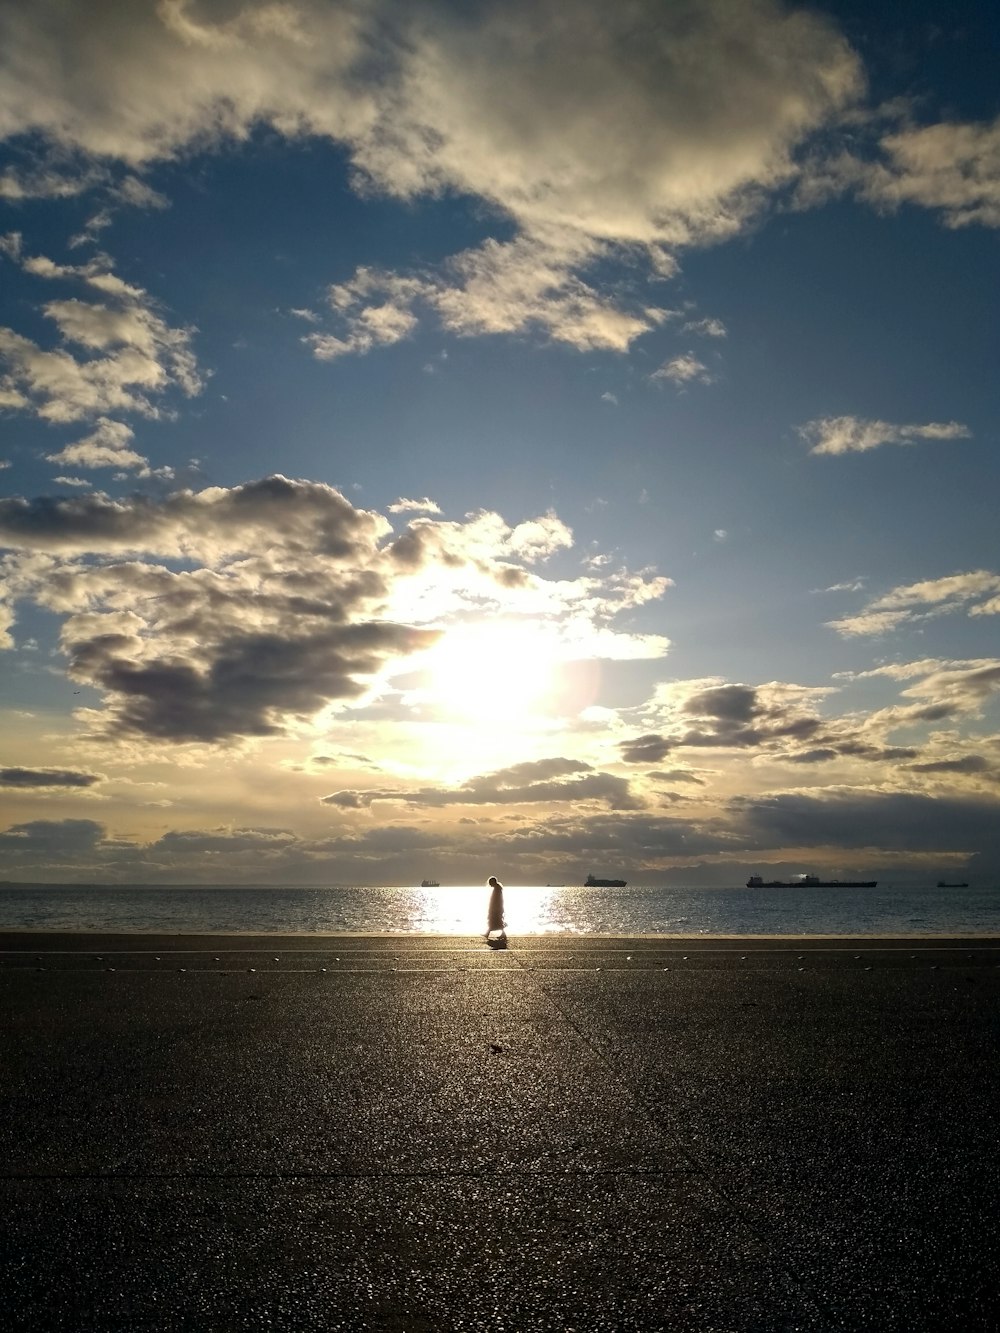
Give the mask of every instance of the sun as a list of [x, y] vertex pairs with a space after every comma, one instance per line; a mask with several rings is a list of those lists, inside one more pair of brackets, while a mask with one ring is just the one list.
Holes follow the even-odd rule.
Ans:
[[482, 722], [515, 721], [541, 712], [557, 681], [561, 658], [560, 645], [552, 629], [533, 622], [508, 620], [457, 624], [447, 629], [424, 661], [427, 697], [441, 715], [455, 716]]

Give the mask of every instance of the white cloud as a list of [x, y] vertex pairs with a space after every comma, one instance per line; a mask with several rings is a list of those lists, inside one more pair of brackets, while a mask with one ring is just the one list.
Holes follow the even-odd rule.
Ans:
[[987, 699], [1000, 690], [1000, 658], [948, 661], [927, 659], [875, 668], [862, 674], [870, 677], [883, 675], [892, 679], [913, 681], [901, 692], [904, 697], [929, 702], [934, 705], [946, 706], [953, 713], [978, 713]]
[[706, 336], [716, 338], [723, 338], [727, 336], [728, 332], [723, 322], [716, 318], [704, 318], [699, 320], [686, 323], [683, 330]]
[[545, 516], [517, 524], [506, 539], [505, 549], [519, 559], [532, 563], [546, 559], [559, 550], [570, 548], [573, 544], [573, 532], [550, 510]]
[[20, 410], [26, 407], [29, 401], [26, 396], [16, 389], [8, 377], [4, 376], [0, 378], [0, 410]]
[[57, 453], [46, 455], [47, 461], [95, 468], [112, 466], [127, 469], [147, 467], [147, 460], [129, 447], [135, 434], [126, 424], [100, 416], [92, 434], [64, 448]]
[[55, 199], [72, 197], [86, 192], [103, 178], [103, 172], [96, 169], [90, 169], [78, 174], [66, 175], [57, 170], [39, 166], [22, 172], [13, 166], [8, 166], [0, 174], [0, 198], [15, 204], [28, 199], [46, 198]]
[[417, 512], [421, 513], [440, 514], [441, 510], [436, 502], [427, 497], [420, 499], [409, 499], [401, 497], [387, 507], [389, 513]]
[[1000, 575], [986, 570], [979, 570], [898, 586], [872, 603], [874, 609], [908, 608], [945, 603], [956, 605], [986, 594], [1000, 591]]
[[712, 377], [706, 365], [691, 352], [670, 359], [649, 377], [654, 380], [668, 380], [674, 384], [683, 385], [693, 382], [708, 383], [712, 382]]
[[618, 406], [619, 400], [617, 396], [611, 391], [606, 391], [601, 394], [601, 400], [609, 403], [615, 406]]
[[113, 212], [108, 208], [102, 208], [88, 220], [83, 230], [70, 238], [68, 245], [70, 249], [76, 249], [88, 244], [95, 244], [99, 239], [100, 233], [108, 228], [113, 220]]
[[904, 624], [965, 609], [972, 616], [994, 614], [994, 606], [1000, 607], [1000, 575], [987, 570], [976, 570], [898, 586], [871, 600], [860, 614], [828, 622], [828, 626], [847, 637], [878, 634], [895, 629]]
[[863, 679], [879, 677], [886, 677], [893, 680], [906, 680], [945, 668], [964, 665], [962, 663], [950, 662], [932, 658], [928, 658], [907, 662], [885, 664], [856, 674], [852, 679]]
[[826, 588], [818, 591], [834, 593], [848, 591], [854, 592], [863, 590], [867, 582], [867, 578], [861, 577], [859, 578], [831, 585]]
[[[304, 336], [301, 341], [312, 347], [314, 356], [321, 360], [332, 360], [344, 355], [363, 354], [377, 347], [388, 346], [401, 341], [416, 327], [418, 321], [412, 310], [413, 302], [431, 292], [431, 285], [420, 278], [405, 277], [382, 270], [360, 267], [349, 282], [331, 285], [327, 294], [329, 306], [344, 328], [345, 336], [316, 332]], [[293, 311], [311, 322], [318, 322], [318, 317], [309, 317], [309, 312]]]
[[860, 90], [859, 63], [832, 24], [813, 13], [788, 12], [767, 0], [749, 0], [737, 7], [723, 0], [610, 6], [592, 0], [575, 5], [571, 18], [556, 0], [545, 3], [512, 3], [483, 11], [474, 25], [435, 20], [425, 24], [400, 72], [400, 85], [391, 103], [398, 119], [380, 139], [359, 144], [358, 160], [374, 179], [402, 195], [445, 186], [497, 202], [531, 232], [539, 226], [578, 229], [593, 238], [628, 243], [673, 245], [730, 233], [759, 205], [758, 192], [792, 175], [791, 148]]
[[[675, 248], [735, 234], [762, 210], [770, 192], [796, 178], [796, 151], [862, 93], [861, 63], [833, 23], [816, 11], [787, 9], [776, 0], [635, 0], [619, 5], [577, 0], [570, 15], [561, 0], [516, 0], [460, 12], [441, 2], [409, 8], [384, 1], [336, 6], [317, 0], [275, 4], [238, 0], [211, 16], [188, 0], [83, 8], [69, 0], [35, 0], [29, 22], [10, 0], [0, 10], [0, 135], [41, 134], [61, 150], [137, 168], [227, 139], [244, 139], [262, 122], [287, 135], [309, 133], [332, 138], [350, 154], [360, 186], [404, 198], [452, 193], [481, 201], [514, 224], [515, 235], [454, 257], [423, 292], [447, 329], [466, 336], [536, 329], [573, 347], [624, 349], [663, 316], [618, 292], [602, 292], [586, 272], [607, 255], [645, 260], [661, 279], [676, 272]], [[415, 298], [395, 291], [380, 304], [350, 304], [346, 328], [310, 338], [315, 356], [330, 359], [393, 344], [413, 328]], [[140, 177], [130, 176], [113, 189], [123, 202], [160, 206]], [[703, 321], [698, 332], [720, 337], [718, 321]]]
[[16, 0], [0, 9], [1, 88], [0, 131], [4, 135], [39, 132], [60, 146], [101, 160], [116, 159], [135, 167], [167, 158], [193, 142], [245, 137], [254, 121], [267, 120], [288, 134], [305, 127], [350, 140], [371, 122], [372, 109], [363, 91], [354, 86], [349, 70], [362, 56], [360, 21], [365, 9], [323, 4], [236, 4], [216, 22], [201, 16], [187, 0], [165, 0], [155, 5], [107, 5], [82, 9], [72, 0], [37, 0], [28, 22]]
[[432, 300], [446, 328], [463, 336], [518, 332], [537, 326], [553, 339], [581, 350], [606, 349], [624, 352], [635, 338], [660, 324], [664, 312], [652, 307], [629, 311], [597, 291], [572, 270], [598, 259], [601, 251], [581, 242], [577, 236], [550, 232], [544, 236], [524, 236], [503, 243], [490, 240], [453, 258], [448, 268], [458, 281], [444, 281], [435, 291]]
[[490, 241], [452, 257], [438, 273], [413, 276], [360, 267], [350, 281], [330, 287], [330, 307], [343, 325], [343, 334], [314, 333], [303, 338], [319, 359], [328, 360], [397, 343], [417, 326], [416, 304], [434, 311], [444, 328], [463, 337], [539, 330], [550, 338], [584, 350], [602, 348], [624, 352], [635, 338], [660, 324], [668, 313], [650, 305], [628, 310], [599, 293], [572, 270], [598, 259], [603, 251], [577, 236], [551, 232], [545, 235], [521, 236], [506, 242]]
[[850, 191], [882, 212], [891, 211], [908, 204], [941, 212], [947, 227], [958, 228], [973, 225], [1000, 227], [1000, 118], [990, 122], [945, 121], [920, 127], [909, 122], [913, 101], [900, 98], [864, 113], [858, 120], [849, 145], [807, 154], [793, 195], [793, 205], [804, 210]]
[[60, 265], [45, 256], [29, 256], [20, 260], [24, 270], [46, 281], [66, 281], [85, 288], [102, 299], [81, 300], [77, 297], [47, 301], [41, 309], [61, 335], [62, 346], [46, 348], [12, 329], [0, 327], [0, 405], [33, 412], [42, 419], [58, 424], [127, 411], [153, 418], [162, 412], [157, 400], [173, 387], [192, 397], [204, 387], [191, 346], [192, 329], [171, 327], [156, 311], [150, 295], [113, 274], [102, 255], [81, 266]]
[[894, 207], [907, 202], [943, 212], [946, 225], [955, 228], [976, 224], [1000, 228], [1000, 118], [990, 123], [946, 122], [923, 127], [909, 127], [883, 137], [880, 144], [885, 161], [868, 166], [862, 171], [863, 193], [878, 205]]
[[110, 194], [122, 204], [142, 209], [164, 210], [170, 206], [170, 200], [139, 177], [129, 174], [109, 190]]
[[910, 618], [907, 612], [898, 611], [894, 612], [888, 611], [875, 612], [871, 611], [830, 621], [825, 624], [845, 637], [862, 637], [879, 635], [895, 629]]
[[365, 352], [371, 349], [371, 342], [364, 344], [359, 340], [351, 338], [342, 339], [329, 334], [313, 334], [302, 337], [301, 341], [312, 348], [313, 355], [317, 360], [326, 361], [332, 361], [341, 356]]
[[798, 428], [799, 435], [812, 446], [809, 453], [819, 455], [838, 455], [851, 452], [865, 452], [887, 444], [912, 444], [921, 439], [962, 439], [972, 437], [968, 427], [958, 422], [901, 425], [875, 419], [842, 416], [821, 418], [806, 423]]

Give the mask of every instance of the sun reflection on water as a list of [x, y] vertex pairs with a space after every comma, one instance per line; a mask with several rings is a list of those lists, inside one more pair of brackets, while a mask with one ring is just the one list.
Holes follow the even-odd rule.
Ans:
[[[410, 930], [421, 933], [462, 934], [485, 934], [487, 910], [490, 890], [487, 885], [464, 885], [413, 889], [414, 901]], [[551, 886], [506, 886], [504, 891], [505, 913], [509, 931], [519, 934], [542, 934], [566, 931], [564, 918], [556, 919], [552, 910], [558, 890]]]

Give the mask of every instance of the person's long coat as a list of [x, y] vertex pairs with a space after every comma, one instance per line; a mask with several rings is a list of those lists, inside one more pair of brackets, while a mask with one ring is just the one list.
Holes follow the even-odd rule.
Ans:
[[503, 930], [505, 926], [503, 891], [502, 886], [498, 885], [491, 890], [488, 908], [488, 928], [490, 932]]

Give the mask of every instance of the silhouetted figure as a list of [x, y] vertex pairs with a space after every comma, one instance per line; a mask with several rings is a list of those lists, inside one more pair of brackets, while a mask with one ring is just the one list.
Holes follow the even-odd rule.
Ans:
[[487, 942], [491, 947], [505, 948], [507, 944], [505, 929], [506, 924], [504, 913], [503, 887], [496, 877], [490, 877], [488, 882], [491, 890], [488, 907], [487, 924]]

